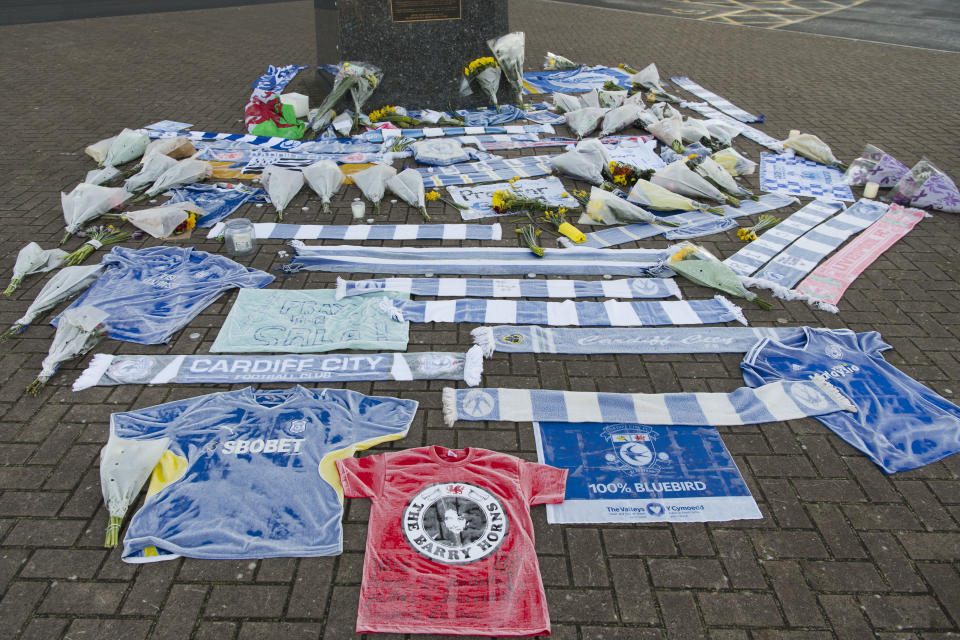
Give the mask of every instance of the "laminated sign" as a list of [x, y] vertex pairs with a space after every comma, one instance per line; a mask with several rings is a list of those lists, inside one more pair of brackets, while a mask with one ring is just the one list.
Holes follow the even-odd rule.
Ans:
[[564, 503], [547, 505], [548, 523], [687, 522], [720, 521], [743, 519], [759, 519], [763, 516], [715, 427], [662, 426], [616, 423], [542, 423], [535, 423], [535, 432], [540, 462], [569, 470]]

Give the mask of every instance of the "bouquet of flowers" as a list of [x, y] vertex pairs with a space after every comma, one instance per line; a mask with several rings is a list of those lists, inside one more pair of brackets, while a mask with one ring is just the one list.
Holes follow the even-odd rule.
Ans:
[[741, 227], [737, 233], [739, 239], [745, 242], [749, 242], [757, 239], [758, 234], [780, 223], [781, 219], [775, 216], [768, 214], [760, 214], [758, 222], [750, 227]]
[[121, 171], [113, 167], [104, 167], [102, 168], [94, 169], [87, 172], [83, 182], [88, 184], [99, 185], [109, 182], [121, 174]]
[[0, 342], [4, 342], [17, 335], [39, 317], [62, 302], [78, 294], [87, 287], [98, 277], [103, 265], [98, 264], [91, 266], [68, 266], [61, 269], [46, 283], [22, 317], [14, 323], [12, 327], [0, 335]]
[[147, 146], [143, 154], [144, 160], [152, 154], [161, 154], [176, 160], [192, 157], [198, 151], [186, 136], [178, 136], [171, 138], [159, 138], [151, 141]]
[[212, 169], [209, 163], [192, 158], [188, 158], [180, 161], [163, 172], [142, 195], [134, 199], [131, 203], [136, 203], [153, 197], [171, 188], [204, 180], [212, 175]]
[[456, 209], [461, 211], [470, 209], [470, 207], [463, 205], [442, 197], [435, 189], [425, 193], [425, 201], [440, 201]]
[[90, 156], [98, 165], [102, 167], [112, 144], [116, 140], [117, 136], [112, 136], [87, 146], [84, 150], [86, 154]]
[[383, 75], [381, 70], [373, 64], [358, 62], [344, 62], [339, 65], [332, 90], [315, 111], [315, 115], [309, 125], [315, 134], [328, 125], [334, 116], [333, 108], [349, 92], [353, 102], [356, 114], [361, 113], [361, 107], [372, 94], [379, 85]]
[[705, 125], [704, 121], [688, 117], [681, 127], [681, 136], [683, 141], [691, 143], [698, 142], [709, 148], [713, 152], [718, 151], [727, 146], [712, 137]]
[[180, 228], [185, 227], [181, 233], [191, 230], [196, 223], [197, 213], [201, 211], [192, 201], [182, 201], [178, 202], [171, 202], [163, 206], [125, 213], [122, 218], [155, 238], [166, 238], [176, 234]]
[[512, 186], [508, 189], [499, 189], [495, 191], [492, 197], [492, 207], [495, 212], [499, 214], [504, 214], [514, 212], [534, 211], [541, 212], [548, 210], [550, 206], [545, 200], [523, 196], [512, 184], [517, 178], [510, 180]]
[[112, 142], [102, 163], [107, 166], [114, 166], [121, 165], [136, 159], [142, 156], [149, 142], [149, 137], [143, 133], [125, 128], [121, 132]]
[[589, 201], [586, 208], [586, 218], [581, 218], [581, 223], [587, 222], [587, 218], [597, 223], [608, 225], [626, 223], [650, 223], [678, 228], [679, 224], [656, 216], [636, 205], [626, 201], [611, 193], [592, 186]]
[[92, 253], [103, 246], [124, 241], [131, 237], [131, 233], [118, 231], [113, 225], [108, 225], [104, 226], [97, 226], [88, 228], [85, 232], [87, 240], [80, 248], [66, 256], [64, 259], [65, 264], [72, 265], [79, 265]]
[[869, 182], [875, 182], [880, 187], [891, 187], [905, 176], [909, 170], [905, 165], [880, 149], [873, 145], [867, 144], [862, 152], [860, 157], [851, 162], [843, 178], [844, 183], [853, 186], [862, 186]]
[[[631, 79], [635, 87], [649, 92], [648, 101], [653, 102], [659, 100], [665, 102], [679, 103], [681, 100], [665, 91], [660, 81], [658, 70], [654, 62], [638, 72], [635, 72]], [[626, 65], [622, 65], [623, 70], [627, 70]], [[654, 96], [653, 100], [650, 99], [650, 95]]]
[[[606, 108], [614, 109], [625, 104], [628, 95], [627, 91], [621, 89], [613, 83], [609, 81], [605, 84], [603, 89], [597, 92], [599, 106]], [[642, 111], [643, 107], [642, 103], [632, 102], [628, 104], [633, 104], [639, 106]]]
[[668, 104], [664, 103], [656, 103], [649, 108], [649, 110], [658, 121], [671, 118], [682, 118], [681, 114], [675, 108]]
[[283, 210], [304, 185], [304, 175], [299, 171], [282, 168], [275, 165], [269, 165], [261, 175], [260, 180], [277, 212], [277, 222], [283, 221]]
[[708, 156], [702, 158], [696, 157], [688, 158], [686, 165], [697, 173], [726, 195], [728, 203], [734, 206], [739, 206], [738, 198], [748, 198], [754, 200], [759, 199], [753, 193], [741, 187], [723, 167]]
[[553, 226], [558, 233], [568, 238], [575, 243], [579, 244], [585, 242], [586, 238], [585, 234], [573, 225], [566, 221], [565, 213], [567, 209], [560, 207], [555, 210], [546, 210], [540, 220]]
[[609, 162], [609, 157], [601, 142], [595, 139], [591, 139], [580, 143], [572, 150], [552, 157], [549, 161], [551, 166], [554, 171], [594, 185], [604, 185], [603, 171]]
[[420, 213], [425, 221], [430, 221], [430, 217], [427, 212], [425, 206], [425, 191], [422, 177], [416, 169], [408, 168], [394, 175], [387, 180], [386, 185], [391, 191], [408, 204], [416, 208]]
[[13, 271], [13, 276], [9, 285], [2, 294], [9, 297], [19, 286], [26, 276], [49, 271], [61, 266], [67, 253], [59, 249], [43, 250], [36, 242], [31, 242], [19, 250]]
[[587, 107], [572, 111], [565, 112], [565, 121], [578, 138], [582, 138], [587, 135], [593, 132], [599, 125], [608, 111], [606, 108], [592, 107]]
[[960, 194], [955, 183], [942, 171], [926, 158], [922, 158], [892, 189], [891, 194], [893, 202], [906, 206], [932, 209], [945, 212], [960, 213]]
[[345, 181], [345, 176], [335, 161], [329, 160], [321, 160], [302, 169], [301, 173], [306, 182], [317, 194], [321, 199], [323, 213], [330, 213], [330, 203], [332, 196], [338, 192]]
[[42, 362], [41, 371], [34, 381], [29, 384], [26, 390], [33, 395], [37, 396], [62, 363], [73, 358], [83, 355], [99, 342], [105, 331], [102, 323], [108, 317], [106, 313], [90, 305], [84, 305], [76, 308], [68, 309], [62, 314], [47, 356]]
[[651, 179], [652, 182], [676, 193], [693, 198], [704, 198], [719, 202], [737, 201], [727, 196], [705, 179], [690, 169], [683, 160], [678, 160], [656, 171]]
[[626, 200], [647, 208], [660, 211], [689, 211], [698, 210], [723, 216], [723, 210], [719, 208], [708, 207], [691, 199], [664, 188], [645, 179], [637, 179]]
[[559, 92], [555, 92], [553, 95], [553, 102], [557, 112], [561, 114], [582, 109], [583, 105], [578, 98]]
[[731, 147], [729, 147], [720, 151], [713, 153], [710, 157], [727, 171], [731, 176], [752, 175], [756, 170], [757, 163], [753, 162], [742, 155]]
[[582, 65], [574, 62], [563, 56], [551, 52], [547, 52], [544, 62], [543, 69], [545, 71], [558, 71], [579, 69]]
[[684, 153], [684, 148], [682, 141], [682, 130], [683, 124], [682, 117], [678, 114], [673, 116], [664, 118], [657, 122], [652, 124], [646, 125], [647, 130], [665, 144], [678, 153]]
[[800, 155], [815, 162], [838, 168], [842, 171], [846, 171], [848, 167], [837, 159], [828, 145], [817, 136], [810, 134], [802, 134], [798, 132], [791, 132], [790, 136], [782, 142], [784, 148], [793, 150]]
[[708, 132], [711, 138], [721, 145], [721, 148], [726, 148], [731, 146], [733, 141], [743, 130], [742, 126], [733, 124], [729, 122], [717, 119], [708, 119], [701, 122]]
[[736, 273], [726, 265], [700, 246], [686, 241], [672, 248], [672, 253], [668, 261], [667, 266], [674, 271], [697, 284], [722, 291], [731, 295], [756, 302], [761, 308], [770, 309], [773, 305], [761, 299], [744, 287]]
[[524, 241], [530, 250], [538, 257], [543, 257], [545, 252], [543, 248], [538, 243], [538, 239], [541, 233], [541, 231], [532, 224], [528, 224], [515, 229], [516, 233], [521, 234]]
[[116, 547], [119, 541], [119, 531], [124, 517], [130, 505], [137, 497], [143, 485], [161, 459], [171, 439], [164, 437], [148, 440], [139, 440], [111, 437], [101, 451], [99, 464], [102, 494], [109, 513], [109, 522], [104, 546], [108, 548]]
[[98, 186], [84, 183], [79, 183], [69, 194], [61, 193], [61, 201], [66, 227], [66, 232], [59, 245], [64, 244], [72, 235], [82, 229], [86, 223], [114, 208], [120, 206], [133, 195], [123, 189]]
[[488, 44], [498, 64], [514, 91], [514, 102], [518, 105], [522, 105], [523, 79], [523, 67], [525, 55], [525, 34], [521, 32], [513, 32], [497, 38], [489, 40]]
[[604, 137], [630, 126], [639, 118], [644, 109], [641, 106], [633, 104], [625, 104], [609, 111], [604, 115], [599, 136]]
[[131, 193], [135, 193], [141, 191], [154, 183], [163, 174], [177, 164], [177, 160], [160, 153], [154, 153], [149, 156], [145, 155], [140, 171], [126, 180], [124, 184], [124, 189]]
[[358, 186], [365, 197], [373, 203], [376, 214], [380, 214], [380, 203], [384, 195], [387, 181], [396, 175], [396, 171], [392, 166], [381, 164], [374, 164], [373, 166], [352, 175], [353, 182]]
[[488, 98], [493, 105], [499, 109], [497, 97], [501, 78], [501, 68], [493, 57], [488, 56], [475, 59], [464, 68], [464, 77], [461, 84], [461, 94], [470, 95], [470, 82], [475, 82]]
[[618, 186], [631, 187], [640, 179], [649, 180], [656, 171], [651, 169], [644, 170], [630, 164], [617, 161], [610, 161], [604, 168], [603, 174], [605, 179]]
[[388, 105], [374, 111], [369, 114], [369, 120], [373, 123], [389, 122], [403, 128], [414, 128], [420, 125], [420, 121], [410, 117], [406, 114], [406, 110], [401, 107], [396, 107]]

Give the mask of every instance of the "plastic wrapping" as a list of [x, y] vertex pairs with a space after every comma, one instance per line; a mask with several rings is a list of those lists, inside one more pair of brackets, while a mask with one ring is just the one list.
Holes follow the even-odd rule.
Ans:
[[704, 138], [711, 140], [711, 135], [705, 125], [704, 121], [697, 119], [688, 117], [683, 123], [681, 130], [682, 141], [691, 143], [696, 142], [702, 142]]
[[580, 68], [582, 65], [571, 60], [565, 57], [548, 51], [544, 60], [543, 71], [555, 71], [572, 70]]
[[391, 191], [408, 204], [416, 208], [426, 221], [431, 220], [425, 209], [425, 193], [423, 180], [421, 175], [415, 168], [408, 168], [391, 177], [387, 180], [386, 185]]
[[202, 212], [194, 203], [187, 201], [183, 202], [171, 203], [163, 206], [128, 212], [122, 218], [155, 238], [166, 238], [172, 235], [175, 229], [187, 219], [189, 212]]
[[321, 199], [323, 213], [330, 213], [330, 205], [331, 199], [340, 189], [345, 181], [345, 177], [337, 163], [331, 160], [322, 160], [305, 167], [301, 171], [304, 179], [310, 188], [314, 190]]
[[108, 151], [115, 140], [116, 140], [117, 136], [114, 136], [101, 140], [88, 146], [84, 149], [85, 153], [100, 165], [102, 166], [107, 156]]
[[732, 176], [753, 175], [756, 170], [757, 164], [742, 155], [733, 148], [729, 147], [711, 155], [712, 159], [719, 164]]
[[176, 160], [192, 157], [198, 151], [186, 136], [178, 136], [173, 138], [159, 138], [151, 141], [147, 146], [143, 154], [144, 162], [150, 155], [157, 154], [161, 154]]
[[678, 153], [683, 153], [682, 134], [683, 122], [681, 117], [678, 113], [677, 115], [663, 119], [658, 122], [650, 124], [646, 126], [647, 130], [665, 144]]
[[109, 513], [109, 523], [106, 536], [105, 546], [111, 548], [117, 545], [119, 538], [119, 529], [129, 507], [137, 497], [145, 482], [161, 459], [171, 439], [164, 437], [152, 439], [137, 440], [118, 437], [111, 431], [108, 441], [100, 453], [100, 479], [103, 499]]
[[659, 185], [673, 192], [693, 198], [704, 198], [721, 202], [726, 202], [727, 198], [723, 193], [703, 178], [687, 167], [684, 162], [680, 160], [672, 163], [657, 171], [651, 180], [655, 184]]
[[587, 107], [574, 111], [570, 111], [565, 114], [566, 122], [573, 132], [580, 138], [590, 134], [598, 127], [609, 109], [594, 107]]
[[671, 255], [667, 262], [667, 266], [682, 276], [695, 283], [704, 286], [755, 302], [763, 308], [768, 309], [772, 306], [759, 298], [754, 293], [747, 290], [741, 282], [739, 276], [729, 267], [703, 248], [690, 242], [684, 242], [669, 248]]
[[812, 161], [846, 170], [847, 167], [836, 158], [828, 145], [818, 137], [812, 134], [798, 134], [792, 135], [782, 142], [784, 148], [793, 150], [798, 154]]
[[40, 374], [26, 389], [35, 396], [45, 385], [63, 362], [84, 354], [99, 342], [102, 336], [102, 322], [106, 319], [107, 314], [93, 306], [86, 305], [66, 310], [62, 315], [47, 355], [42, 362]]
[[689, 211], [703, 209], [702, 205], [692, 200], [646, 180], [638, 179], [628, 195], [627, 200], [640, 206], [659, 211]]
[[133, 195], [123, 189], [99, 186], [80, 182], [69, 194], [61, 193], [61, 201], [67, 234], [61, 244], [71, 235], [78, 232], [90, 221], [127, 201]]
[[88, 171], [83, 181], [88, 184], [101, 185], [112, 180], [117, 176], [121, 175], [121, 171], [113, 167], [105, 167]]
[[844, 183], [853, 186], [862, 186], [869, 182], [874, 182], [880, 187], [891, 187], [903, 178], [909, 170], [905, 165], [874, 145], [866, 144], [860, 157], [851, 162], [843, 178]]
[[731, 145], [733, 140], [744, 130], [744, 126], [717, 119], [711, 119], [702, 121], [704, 126], [712, 138], [727, 147]]
[[683, 118], [681, 115], [676, 109], [670, 105], [665, 103], [656, 103], [651, 106], [649, 110], [658, 120], [662, 120], [677, 117]]
[[709, 156], [700, 160], [696, 166], [696, 172], [702, 176], [711, 180], [724, 192], [735, 197], [742, 197], [753, 198], [753, 194], [749, 191], [741, 187], [726, 170], [718, 163]]
[[124, 184], [124, 189], [131, 193], [135, 193], [141, 191], [154, 183], [163, 174], [177, 164], [177, 160], [160, 153], [154, 153], [145, 157], [140, 171], [126, 180]]
[[204, 180], [212, 175], [212, 169], [209, 163], [199, 160], [189, 158], [180, 161], [159, 176], [152, 186], [144, 193], [148, 197], [152, 197], [171, 188]]
[[902, 205], [953, 213], [960, 213], [960, 194], [955, 183], [943, 172], [927, 159], [923, 158], [892, 188], [891, 197], [894, 202]]
[[260, 180], [277, 212], [277, 220], [282, 222], [284, 209], [304, 185], [304, 175], [299, 171], [285, 169], [275, 165], [271, 165], [266, 168], [261, 175]]
[[598, 90], [598, 100], [599, 106], [606, 108], [615, 108], [624, 104], [628, 95], [627, 90], [617, 90], [613, 91], [605, 90]]
[[633, 125], [640, 116], [643, 111], [641, 106], [634, 104], [625, 104], [625, 105], [612, 109], [604, 115], [599, 135], [604, 137]]
[[596, 187], [592, 187], [589, 201], [586, 207], [586, 214], [580, 218], [579, 224], [603, 224], [608, 225], [630, 223], [664, 223], [667, 222], [636, 205], [626, 201], [611, 193]]
[[553, 102], [558, 112], [562, 114], [567, 112], [579, 110], [583, 108], [583, 105], [578, 98], [562, 93], [557, 92], [553, 94]]
[[[475, 81], [480, 88], [494, 106], [498, 106], [497, 94], [501, 83], [502, 70], [493, 58], [480, 58], [473, 61], [465, 68], [460, 90], [462, 95], [471, 95], [470, 81]], [[479, 68], [474, 67], [479, 64]]]
[[65, 251], [58, 249], [43, 250], [36, 242], [30, 242], [18, 252], [13, 271], [11, 283], [3, 293], [9, 297], [19, 286], [25, 277], [29, 275], [50, 271], [60, 266], [67, 255]]
[[553, 170], [577, 180], [581, 180], [598, 186], [604, 182], [602, 172], [604, 165], [602, 158], [598, 158], [596, 154], [584, 153], [575, 149], [568, 152], [554, 156], [549, 161]]
[[380, 203], [384, 195], [387, 181], [397, 173], [395, 169], [388, 165], [380, 164], [376, 164], [371, 167], [362, 171], [356, 173], [351, 176], [354, 182], [358, 187], [366, 198], [374, 204], [375, 212], [380, 214]]
[[580, 94], [579, 98], [582, 108], [600, 108], [599, 97], [599, 89], [592, 89], [592, 90], [582, 94]]
[[0, 336], [0, 342], [5, 341], [21, 332], [36, 319], [62, 302], [78, 294], [98, 278], [103, 268], [103, 264], [88, 266], [68, 266], [59, 270], [43, 287], [22, 317], [15, 322], [13, 326]]
[[502, 71], [513, 91], [513, 102], [518, 105], [522, 105], [523, 79], [523, 68], [525, 56], [525, 34], [521, 32], [513, 32], [497, 38], [489, 40], [488, 44]]
[[102, 163], [107, 166], [115, 166], [125, 164], [142, 156], [150, 140], [148, 136], [140, 132], [129, 129], [123, 129], [119, 135], [113, 141]]
[[655, 63], [651, 63], [629, 78], [633, 83], [647, 90], [662, 89], [658, 70]]

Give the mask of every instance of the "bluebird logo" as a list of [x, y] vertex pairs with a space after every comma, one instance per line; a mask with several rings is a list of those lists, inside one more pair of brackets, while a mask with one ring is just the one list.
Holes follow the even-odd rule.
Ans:
[[662, 504], [655, 502], [651, 502], [646, 505], [646, 510], [648, 514], [654, 517], [659, 517], [664, 516], [665, 510]]

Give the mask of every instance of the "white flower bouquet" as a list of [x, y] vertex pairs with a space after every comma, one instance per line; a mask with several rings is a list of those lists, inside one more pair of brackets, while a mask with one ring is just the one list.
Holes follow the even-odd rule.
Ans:
[[275, 165], [269, 165], [261, 175], [260, 180], [277, 212], [277, 222], [283, 221], [283, 211], [304, 185], [304, 175], [299, 171], [282, 168]]
[[61, 203], [66, 226], [66, 232], [59, 245], [61, 245], [74, 234], [83, 229], [88, 222], [112, 209], [121, 205], [133, 195], [122, 188], [106, 187], [84, 183], [79, 183], [69, 194], [61, 193]]
[[13, 276], [9, 285], [2, 294], [9, 297], [19, 286], [25, 277], [37, 273], [43, 273], [60, 267], [68, 253], [59, 249], [43, 250], [36, 242], [31, 242], [19, 250], [13, 271]]
[[525, 56], [525, 34], [521, 32], [513, 32], [498, 38], [489, 40], [487, 44], [493, 53], [494, 57], [514, 92], [514, 102], [518, 105], [522, 105], [523, 101], [522, 95], [523, 89], [523, 67]]
[[78, 294], [89, 286], [99, 275], [104, 266], [99, 264], [90, 266], [68, 266], [61, 269], [47, 282], [21, 318], [14, 323], [12, 327], [0, 335], [0, 342], [4, 342], [17, 335], [39, 317], [60, 303]]
[[425, 206], [425, 191], [422, 177], [418, 171], [412, 168], [407, 168], [401, 172], [392, 176], [387, 180], [386, 185], [391, 191], [408, 204], [416, 208], [423, 217], [425, 221], [430, 221], [430, 217], [427, 213]]
[[373, 203], [376, 214], [380, 214], [380, 203], [384, 195], [387, 181], [396, 175], [396, 171], [392, 166], [381, 164], [375, 164], [371, 167], [352, 175], [353, 180], [365, 197]]
[[40, 374], [28, 385], [27, 392], [37, 396], [62, 363], [73, 358], [83, 355], [99, 342], [104, 333], [103, 322], [108, 314], [89, 304], [65, 310], [61, 317], [47, 355], [42, 362]]
[[321, 199], [323, 213], [330, 213], [330, 206], [331, 198], [338, 192], [345, 181], [345, 176], [335, 161], [329, 160], [322, 160], [303, 168], [301, 172], [305, 181], [317, 194]]

